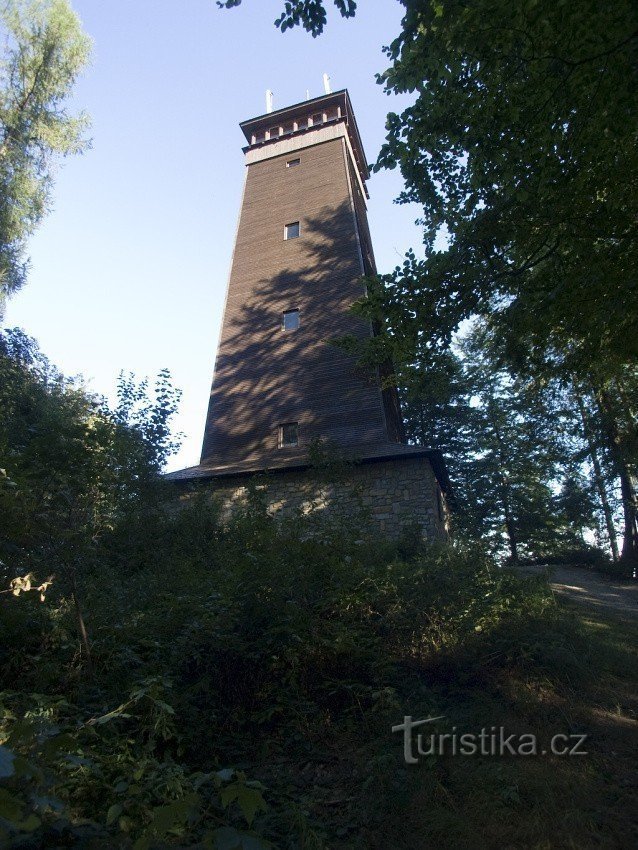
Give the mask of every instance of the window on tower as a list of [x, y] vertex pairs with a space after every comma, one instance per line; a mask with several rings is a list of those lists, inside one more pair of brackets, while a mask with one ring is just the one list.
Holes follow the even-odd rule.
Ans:
[[294, 159], [288, 160], [285, 167], [290, 168], [296, 166], [300, 164], [300, 158], [296, 158]]
[[285, 240], [293, 239], [299, 237], [300, 233], [300, 225], [299, 220], [285, 225]]
[[289, 447], [298, 445], [298, 422], [292, 422], [290, 423], [285, 423], [280, 425], [278, 429], [278, 442], [279, 448]]
[[300, 314], [298, 309], [284, 311], [282, 315], [282, 329], [285, 331], [289, 331], [298, 329], [300, 325]]

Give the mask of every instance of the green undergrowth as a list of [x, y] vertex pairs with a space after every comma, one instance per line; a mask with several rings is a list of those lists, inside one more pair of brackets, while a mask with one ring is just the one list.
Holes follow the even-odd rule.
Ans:
[[[101, 540], [80, 574], [79, 585], [92, 654], [91, 669], [79, 647], [72, 600], [53, 583], [42, 594], [26, 588], [2, 596], [0, 810], [3, 841], [17, 847], [151, 848], [156, 847], [275, 848], [631, 847], [630, 736], [636, 713], [630, 685], [636, 657], [635, 627], [559, 607], [543, 579], [501, 570], [476, 547], [417, 547], [409, 534], [399, 547], [357, 537], [344, 525], [318, 529], [302, 518], [277, 526], [255, 502], [224, 527], [205, 498], [195, 499], [180, 511], [134, 517]], [[553, 733], [587, 733], [587, 757], [430, 756], [406, 766], [401, 735], [390, 730], [405, 717], [441, 716], [436, 730], [469, 732], [493, 725], [548, 740]]]

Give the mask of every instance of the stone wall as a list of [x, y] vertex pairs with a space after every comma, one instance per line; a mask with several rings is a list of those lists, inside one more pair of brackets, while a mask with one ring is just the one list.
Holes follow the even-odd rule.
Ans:
[[220, 504], [223, 519], [227, 519], [236, 507], [245, 504], [251, 487], [259, 493], [271, 515], [288, 518], [296, 513], [312, 514], [319, 519], [351, 519], [366, 532], [397, 540], [405, 530], [418, 526], [424, 538], [431, 540], [447, 540], [447, 507], [429, 460], [423, 457], [394, 459], [361, 464], [330, 472], [316, 469], [280, 471], [266, 475], [248, 474], [215, 478], [207, 482]]

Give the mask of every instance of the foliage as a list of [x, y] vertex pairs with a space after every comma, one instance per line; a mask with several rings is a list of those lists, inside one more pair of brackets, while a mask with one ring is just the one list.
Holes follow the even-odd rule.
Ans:
[[[437, 549], [407, 538], [398, 546], [365, 535], [345, 519], [323, 524], [299, 514], [277, 524], [265, 511], [258, 480], [244, 507], [225, 523], [207, 489], [166, 499], [157, 473], [171, 439], [166, 426], [174, 398], [162, 380], [154, 403], [124, 380], [118, 410], [113, 413], [54, 371], [29, 339], [15, 332], [2, 337], [0, 430], [6, 474], [0, 518], [5, 579], [0, 597], [0, 680], [0, 841], [33, 849], [54, 846], [143, 848], [181, 846], [262, 850], [266, 848], [412, 846], [426, 834], [445, 847], [436, 826], [447, 810], [429, 784], [457, 774], [442, 762], [428, 763], [417, 773], [407, 770], [390, 727], [406, 713], [457, 716], [472, 729], [492, 693], [490, 724], [513, 700], [506, 687], [527, 689], [576, 687], [581, 694], [605, 667], [577, 625], [559, 613], [543, 579], [524, 579], [499, 567], [475, 543]], [[543, 818], [534, 802], [526, 825], [534, 841], [511, 835], [510, 846], [534, 846], [566, 833], [541, 794]], [[549, 782], [553, 799], [576, 805], [574, 772], [562, 777], [550, 765], [530, 797]], [[343, 471], [344, 460], [324, 445], [313, 448], [317, 479], [329, 483]], [[428, 827], [396, 828], [394, 821], [421, 809], [411, 796], [427, 792], [428, 810], [437, 814]], [[467, 814], [469, 831], [482, 819], [450, 784], [461, 817], [453, 823], [453, 841]], [[497, 770], [485, 765], [479, 781], [504, 793], [516, 780], [503, 784]], [[624, 819], [601, 813], [600, 835], [623, 829]], [[521, 698], [519, 722], [548, 724]], [[556, 732], [571, 728], [572, 716], [562, 710], [549, 723]], [[582, 843], [583, 829], [569, 822], [575, 840]], [[613, 683], [613, 708], [619, 710], [618, 682]], [[83, 633], [78, 618], [78, 599], [87, 624]], [[607, 705], [608, 697], [596, 694], [595, 706]]]
[[[452, 348], [433, 355], [427, 350], [397, 371], [408, 440], [441, 448], [446, 457], [454, 490], [459, 494], [454, 514], [456, 531], [491, 547], [495, 554], [506, 552], [513, 561], [521, 557], [545, 558], [568, 547], [586, 550], [593, 534], [602, 548], [609, 543], [605, 536], [605, 507], [614, 483], [611, 468], [600, 441], [588, 442], [574, 394], [554, 382], [525, 378], [511, 368], [503, 354], [503, 344], [484, 322], [474, 321]], [[591, 454], [598, 463], [598, 482]]]
[[[279, 528], [253, 506], [226, 528], [217, 524], [209, 499], [202, 495], [180, 511], [163, 516], [150, 567], [146, 539], [117, 541], [117, 528], [99, 552], [99, 581], [88, 584], [84, 603], [92, 625], [93, 678], [84, 684], [79, 680], [69, 607], [56, 585], [47, 593], [39, 634], [31, 636], [29, 654], [38, 655], [37, 666], [18, 664], [34, 606], [44, 607], [37, 599], [11, 595], [3, 606], [10, 625], [0, 667], [5, 681], [5, 747], [17, 757], [17, 772], [6, 779], [13, 828], [32, 829], [42, 843], [55, 835], [75, 836], [76, 824], [89, 816], [94, 837], [113, 844], [128, 835], [140, 849], [160, 837], [171, 843], [199, 840], [214, 848], [221, 829], [244, 831], [252, 825], [280, 846], [294, 846], [293, 829], [311, 829], [304, 818], [299, 823], [295, 797], [269, 767], [288, 757], [305, 760], [334, 746], [334, 733], [355, 734], [361, 723], [379, 735], [399, 709], [402, 664], [421, 665], [435, 650], [454, 647], [522, 610], [530, 598], [524, 584], [508, 574], [495, 574], [476, 552], [431, 551], [406, 562], [392, 560], [386, 548], [355, 544], [342, 536], [309, 538], [301, 518]], [[249, 764], [263, 784], [247, 779], [239, 766]], [[536, 603], [540, 610], [549, 602], [541, 595]], [[125, 567], [119, 567], [124, 547], [127, 551]]]
[[[229, 846], [294, 848], [299, 846], [376, 847], [372, 835], [389, 830], [399, 799], [405, 807], [415, 781], [400, 763], [400, 745], [388, 731], [405, 712], [459, 715], [468, 725], [479, 722], [488, 690], [517, 677], [533, 686], [555, 680], [584, 688], [592, 675], [591, 646], [557, 610], [541, 579], [523, 579], [494, 565], [475, 547], [420, 550], [407, 561], [374, 540], [356, 543], [342, 532], [316, 537], [304, 517], [277, 526], [254, 504], [226, 525], [219, 523], [211, 497], [202, 492], [156, 521], [150, 537], [133, 538], [117, 527], [105, 541], [84, 601], [93, 628], [93, 675], [78, 664], [71, 608], [55, 582], [42, 604], [35, 594], [7, 595], [0, 610], [6, 635], [0, 669], [4, 681], [2, 742], [5, 768], [4, 829], [30, 831], [34, 847], [91, 840], [94, 846]], [[424, 782], [449, 770], [437, 762], [418, 774]], [[464, 716], [471, 689], [478, 717]], [[503, 708], [494, 703], [490, 723]], [[434, 793], [428, 806], [440, 811]], [[563, 715], [551, 722], [565, 728]], [[520, 706], [529, 723], [529, 705]]]
[[146, 382], [137, 387], [130, 378], [120, 380], [117, 409], [111, 413], [103, 402], [87, 394], [80, 384], [66, 379], [41, 356], [34, 341], [15, 329], [0, 336], [0, 450], [3, 461], [0, 495], [2, 508], [4, 540], [0, 540], [0, 555], [25, 568], [30, 562], [39, 566], [52, 559], [90, 548], [147, 490], [157, 486], [157, 474], [176, 444], [170, 434], [169, 421], [176, 409], [179, 394], [172, 389], [167, 372], [160, 373], [152, 399], [146, 398]]
[[25, 243], [46, 212], [50, 199], [53, 160], [56, 156], [77, 153], [86, 147], [83, 136], [87, 123], [86, 115], [71, 117], [66, 110], [66, 102], [74, 81], [88, 61], [90, 44], [67, 0], [5, 0], [0, 7], [0, 26], [5, 43], [0, 65], [2, 77], [0, 84], [0, 316], [5, 298], [24, 284], [26, 274]]
[[[149, 677], [132, 690], [127, 701], [107, 714], [80, 720], [77, 707], [60, 698], [34, 694], [4, 693], [1, 719], [7, 732], [1, 750], [5, 757], [5, 789], [0, 792], [0, 816], [8, 825], [9, 834], [16, 838], [25, 833], [35, 833], [40, 846], [51, 840], [69, 842], [91, 838], [102, 846], [132, 846], [126, 839], [133, 836], [135, 850], [146, 850], [161, 840], [189, 835], [201, 838], [204, 846], [244, 846], [253, 850], [264, 850], [268, 845], [249, 832], [230, 825], [234, 820], [250, 827], [257, 812], [265, 809], [261, 784], [247, 780], [242, 771], [189, 772], [166, 752], [176, 737], [172, 707], [165, 701], [170, 682]], [[71, 812], [82, 805], [91, 819], [78, 825]]]
[[[327, 21], [327, 16], [323, 0], [286, 0], [282, 14], [276, 19], [275, 24], [283, 32], [287, 29], [300, 25], [314, 37], [322, 33]], [[354, 0], [333, 0], [335, 6], [343, 18], [349, 18], [355, 15], [357, 4]], [[217, 0], [217, 7], [222, 8], [231, 8], [241, 5], [242, 0]]]
[[[635, 421], [636, 290], [627, 271], [636, 264], [635, 107], [637, 17], [634, 3], [617, 3], [609, 16], [596, 2], [575, 4], [540, 2], [512, 5], [407, 2], [401, 33], [387, 50], [393, 65], [380, 77], [388, 92], [412, 92], [417, 98], [402, 114], [388, 116], [388, 138], [375, 167], [400, 167], [407, 185], [399, 200], [422, 204], [426, 255], [422, 260], [411, 252], [393, 273], [369, 282], [369, 299], [359, 308], [383, 327], [384, 353], [401, 366], [427, 351], [434, 360], [466, 319], [478, 315], [486, 318], [494, 336], [502, 340], [502, 354], [523, 379], [570, 388], [586, 403], [591, 446], [614, 471], [611, 477], [592, 469], [601, 501], [610, 501], [602, 491], [614, 477], [622, 492], [624, 561], [635, 563], [638, 558]], [[609, 539], [615, 538], [610, 507], [604, 508]], [[443, 231], [448, 239], [445, 250], [435, 250], [434, 239]], [[489, 435], [481, 432], [486, 449]]]
[[167, 455], [176, 447], [168, 427], [180, 395], [173, 390], [166, 372], [159, 375], [153, 399], [145, 399], [146, 385], [137, 386], [129, 379], [120, 381], [118, 408], [112, 413], [104, 403], [86, 393], [79, 383], [65, 379], [39, 352], [34, 341], [15, 329], [0, 335], [0, 516], [0, 569], [6, 581], [33, 572], [56, 576], [73, 600], [85, 654], [90, 661], [89, 641], [82, 612], [83, 585], [96, 558], [96, 548], [105, 534], [134, 513], [139, 522], [157, 510], [162, 490], [158, 474]]
[[[400, 35], [387, 50], [393, 65], [380, 77], [389, 92], [413, 92], [417, 100], [400, 115], [388, 116], [388, 136], [376, 167], [400, 167], [407, 185], [401, 199], [423, 205], [427, 256], [424, 262], [413, 257], [392, 276], [392, 303], [415, 308], [415, 322], [434, 339], [444, 338], [465, 318], [476, 313], [487, 314], [504, 335], [526, 331], [540, 349], [550, 343], [563, 351], [569, 343], [573, 362], [612, 358], [621, 363], [636, 353], [636, 293], [626, 271], [635, 265], [636, 167], [635, 53], [638, 23], [635, 5], [627, 0], [608, 10], [593, 2], [574, 4], [543, 1], [520, 4], [443, 2], [422, 3], [405, 0], [406, 12]], [[434, 252], [434, 237], [443, 227], [449, 239], [449, 250]]]

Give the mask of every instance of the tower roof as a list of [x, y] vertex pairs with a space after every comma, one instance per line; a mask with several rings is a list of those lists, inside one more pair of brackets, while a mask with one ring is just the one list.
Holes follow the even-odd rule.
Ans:
[[[354, 157], [362, 182], [366, 181], [370, 176], [366, 158], [347, 88], [311, 99], [249, 119], [239, 124], [249, 144], [244, 151], [270, 144], [288, 136], [305, 134], [313, 129], [308, 120], [318, 113], [325, 115], [324, 123], [345, 123], [348, 136]], [[269, 138], [268, 133], [276, 123], [284, 129], [276, 138]]]

